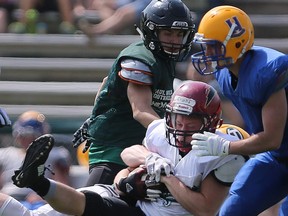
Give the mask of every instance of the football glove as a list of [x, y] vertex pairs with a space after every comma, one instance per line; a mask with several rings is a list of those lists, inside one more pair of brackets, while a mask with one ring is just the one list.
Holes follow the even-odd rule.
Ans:
[[11, 126], [11, 122], [7, 114], [4, 110], [0, 108], [0, 127], [9, 126]]
[[193, 134], [192, 136], [193, 140], [191, 141], [192, 149], [193, 150], [197, 150], [197, 156], [224, 156], [229, 154], [229, 151], [230, 141], [227, 140], [213, 133], [208, 132], [204, 132], [204, 134], [198, 133]]
[[145, 165], [147, 169], [147, 173], [151, 176], [151, 179], [155, 179], [156, 182], [159, 182], [160, 180], [161, 175], [164, 175], [169, 176], [172, 172], [174, 168], [174, 166], [170, 160], [166, 158], [164, 158], [159, 155], [155, 153], [152, 153], [146, 157], [145, 161]]
[[85, 146], [82, 151], [84, 153], [88, 150], [91, 144], [90, 134], [89, 136], [88, 132], [88, 128], [90, 124], [91, 121], [89, 117], [74, 134], [74, 137], [72, 141], [73, 143], [73, 147], [76, 148], [82, 143], [85, 141], [86, 141]]
[[120, 179], [119, 183], [115, 185], [117, 186], [117, 188], [125, 194], [125, 195], [138, 200], [143, 200], [143, 199], [151, 201], [156, 201], [158, 197], [159, 198], [164, 196], [168, 194], [171, 196], [168, 190], [164, 184], [160, 182], [156, 182], [155, 180], [150, 180], [150, 178], [145, 167], [139, 167], [132, 171], [127, 177]]
[[121, 179], [120, 179], [119, 183], [116, 185], [118, 189], [124, 193], [126, 195], [138, 200], [139, 199], [144, 199], [146, 195], [146, 189], [145, 181], [142, 180], [142, 176], [145, 176], [147, 173], [145, 168], [138, 168], [134, 170], [126, 177]]

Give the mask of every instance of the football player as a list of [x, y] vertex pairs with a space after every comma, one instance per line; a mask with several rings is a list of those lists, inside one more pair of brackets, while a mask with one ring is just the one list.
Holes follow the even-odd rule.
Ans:
[[175, 77], [175, 66], [177, 61], [181, 61], [189, 52], [194, 34], [194, 24], [191, 12], [187, 6], [180, 0], [152, 0], [148, 6], [143, 10], [142, 15], [139, 31], [142, 41], [132, 44], [120, 52], [107, 77], [103, 83], [104, 84], [96, 98], [93, 110], [91, 115], [79, 130], [75, 131], [74, 147], [76, 147], [86, 140], [86, 147], [84, 151], [88, 149], [91, 144], [89, 151], [89, 178], [86, 185], [89, 186], [98, 183], [112, 184], [115, 176], [120, 170], [126, 167], [120, 156], [121, 151], [125, 148], [138, 143], [142, 143], [148, 125], [154, 120], [164, 117], [165, 108], [169, 101], [173, 92], [173, 81]]
[[256, 155], [247, 162], [237, 177], [231, 188], [230, 196], [225, 202], [220, 211], [220, 216], [227, 215], [239, 216], [257, 215], [264, 210], [285, 198], [288, 193], [288, 124], [287, 120], [288, 88], [288, 56], [278, 51], [263, 46], [254, 46], [254, 28], [250, 18], [243, 10], [233, 6], [226, 5], [216, 7], [208, 11], [203, 17], [193, 41], [201, 47], [202, 51], [192, 55], [192, 62], [196, 70], [202, 75], [213, 74], [218, 83], [223, 94], [232, 102], [242, 115], [248, 133], [253, 135], [247, 139], [233, 142], [214, 136], [199, 134], [193, 134], [194, 138], [199, 140], [193, 140], [193, 149], [201, 151], [199, 156], [208, 155], [220, 156], [231, 154], [239, 154]]

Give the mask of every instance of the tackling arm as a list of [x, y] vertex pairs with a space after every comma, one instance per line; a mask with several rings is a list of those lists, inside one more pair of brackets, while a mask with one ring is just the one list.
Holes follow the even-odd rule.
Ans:
[[236, 154], [249, 155], [271, 150], [277, 149], [281, 144], [283, 137], [287, 116], [287, 103], [286, 99], [285, 90], [283, 89], [279, 91], [272, 94], [265, 104], [262, 109], [263, 131], [254, 135], [247, 139], [242, 140], [233, 142], [230, 143], [230, 147], [229, 154]]
[[194, 191], [189, 188], [182, 183], [176, 176], [170, 175], [169, 177], [165, 176], [161, 176], [161, 180], [166, 186], [170, 192], [180, 205], [192, 214], [195, 215], [216, 215], [221, 205], [225, 199], [228, 193], [229, 187], [223, 185], [217, 182], [215, 178], [210, 173], [201, 183], [200, 191]]
[[125, 164], [129, 166], [130, 167], [137, 167], [141, 165], [145, 164], [145, 160], [146, 158], [151, 152], [147, 150], [144, 146], [140, 145], [133, 145], [133, 146], [126, 148], [121, 152], [121, 157]]

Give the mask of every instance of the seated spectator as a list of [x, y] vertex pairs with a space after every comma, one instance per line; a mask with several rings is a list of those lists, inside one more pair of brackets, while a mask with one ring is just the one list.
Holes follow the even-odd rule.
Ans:
[[46, 121], [45, 116], [41, 113], [37, 111], [31, 110], [21, 114], [15, 122], [12, 127], [12, 135], [15, 143], [10, 146], [4, 148], [0, 148], [0, 164], [3, 168], [3, 172], [2, 176], [4, 184], [2, 190], [10, 194], [10, 189], [12, 195], [15, 188], [11, 183], [11, 177], [14, 173], [14, 169], [20, 166], [22, 161], [25, 156], [26, 150], [31, 142], [38, 137], [46, 133], [50, 133], [50, 127]]
[[[107, 1], [103, 0], [85, 1], [81, 1], [79, 0], [74, 8], [74, 13], [76, 17], [83, 17], [79, 21], [79, 27], [83, 32], [89, 36], [93, 36], [103, 34], [115, 34], [126, 33], [128, 28], [135, 24], [139, 23], [142, 10], [149, 4], [151, 0], [113, 0]], [[89, 14], [93, 13], [94, 10], [94, 23], [97, 19], [98, 24], [89, 23]], [[87, 4], [88, 1], [91, 4]]]
[[[14, 197], [20, 201], [29, 209], [35, 209], [46, 203], [44, 200], [33, 191], [29, 189], [19, 189], [12, 184], [11, 177], [14, 173], [14, 170], [20, 166], [26, 154], [26, 150], [29, 146], [31, 142], [43, 134], [50, 133], [51, 129], [44, 114], [34, 110], [30, 110], [21, 114], [12, 126], [12, 135], [15, 141], [15, 145], [3, 148], [0, 148], [0, 165], [2, 168], [1, 175], [2, 187], [1, 192], [4, 192]], [[46, 172], [46, 176], [52, 179], [60, 182], [64, 184], [70, 185], [69, 173], [72, 161], [69, 150], [61, 146], [55, 146], [51, 151], [46, 163], [46, 166], [49, 168], [50, 172]]]
[[10, 22], [11, 22], [12, 18], [12, 11], [16, 9], [17, 8], [18, 0], [0, 0], [0, 33], [6, 33], [7, 31], [7, 27]]
[[[68, 34], [74, 33], [76, 29], [75, 30], [74, 23], [74, 19], [72, 13], [72, 3], [68, 0], [19, 0], [19, 6], [20, 11], [17, 17], [17, 21], [10, 24], [7, 30], [12, 33], [40, 33], [37, 31], [44, 31], [40, 25], [37, 25], [39, 20], [39, 15], [45, 12], [49, 12], [54, 11], [59, 12], [61, 20], [61, 22], [58, 29], [59, 33]], [[44, 32], [39, 32], [42, 33]]]

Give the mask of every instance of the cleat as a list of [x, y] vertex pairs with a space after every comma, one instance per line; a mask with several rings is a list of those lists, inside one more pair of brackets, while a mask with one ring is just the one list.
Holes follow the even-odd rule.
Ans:
[[41, 136], [32, 142], [27, 149], [25, 158], [24, 159], [22, 165], [19, 169], [14, 171], [15, 174], [11, 177], [13, 182], [16, 186], [21, 188], [26, 187], [30, 187], [30, 186], [35, 184], [40, 178], [44, 178], [44, 174], [46, 169], [44, 165], [54, 144], [54, 139], [52, 135], [50, 134], [46, 134]]

